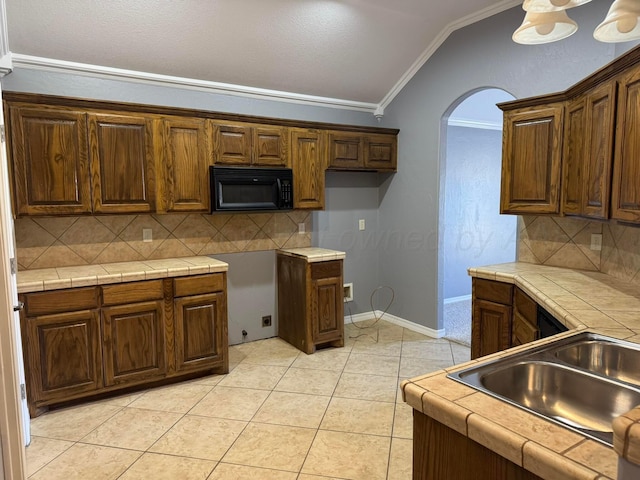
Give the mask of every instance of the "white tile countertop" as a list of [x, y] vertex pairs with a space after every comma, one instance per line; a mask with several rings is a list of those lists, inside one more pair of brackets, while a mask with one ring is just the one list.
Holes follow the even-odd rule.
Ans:
[[18, 292], [21, 293], [117, 283], [191, 275], [224, 272], [228, 271], [228, 264], [207, 256], [189, 257], [114, 263], [94, 265], [75, 266], [19, 271], [17, 275]]
[[276, 251], [278, 252], [276, 253], [291, 256], [305, 258], [310, 263], [327, 261], [332, 260], [340, 260], [345, 259], [346, 255], [345, 252], [321, 248], [311, 247], [305, 247], [301, 248], [282, 249]]
[[[471, 276], [514, 284], [569, 328], [569, 332], [477, 359], [467, 363], [414, 378], [402, 383], [404, 400], [413, 408], [442, 423], [539, 476], [548, 479], [594, 480], [615, 479], [617, 475], [618, 456], [613, 449], [573, 431], [543, 419], [448, 378], [448, 373], [513, 353], [527, 350], [533, 347], [574, 333], [578, 330], [587, 330], [640, 343], [640, 286], [598, 273], [515, 262], [468, 269]], [[634, 443], [632, 437], [631, 444], [620, 447], [620, 451], [640, 451], [640, 438]], [[638, 415], [630, 413], [632, 420]]]

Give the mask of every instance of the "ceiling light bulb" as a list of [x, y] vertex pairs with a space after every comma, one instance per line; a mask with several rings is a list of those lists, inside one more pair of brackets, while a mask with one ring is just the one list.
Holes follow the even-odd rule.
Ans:
[[522, 8], [527, 12], [538, 13], [542, 13], [551, 12], [569, 9], [589, 2], [592, 0], [524, 0]]
[[517, 43], [530, 45], [548, 43], [553, 42], [568, 37], [577, 31], [578, 27], [575, 21], [569, 18], [564, 10], [545, 13], [537, 13], [527, 12], [524, 20], [522, 24], [514, 33], [512, 38]]
[[638, 21], [640, 18], [640, 3], [636, 0], [615, 0], [612, 5], [605, 19], [594, 31], [594, 38], [600, 41], [609, 43], [629, 41], [640, 39], [640, 26]]

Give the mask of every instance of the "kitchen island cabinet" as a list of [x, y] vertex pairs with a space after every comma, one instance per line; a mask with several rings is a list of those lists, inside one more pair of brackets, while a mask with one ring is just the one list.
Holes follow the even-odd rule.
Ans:
[[[227, 264], [205, 257], [161, 261], [161, 265], [176, 264], [171, 273], [166, 266], [159, 271], [150, 266], [153, 262], [80, 267], [73, 267], [78, 277], [53, 278], [38, 282], [30, 280], [40, 275], [39, 271], [20, 272], [18, 280], [19, 296], [25, 307], [21, 313], [21, 323], [27, 383], [27, 399], [31, 415], [36, 416], [50, 406], [117, 391], [124, 388], [150, 386], [196, 375], [228, 373], [226, 278]], [[59, 288], [75, 282], [96, 283], [92, 287]], [[151, 280], [126, 281], [126, 277], [162, 277]], [[123, 274], [112, 273], [119, 268], [123, 268]], [[142, 270], [132, 273], [132, 265]], [[93, 279], [84, 274], [93, 272]], [[51, 269], [47, 269], [45, 275], [51, 275]], [[94, 273], [103, 269], [104, 275]]]
[[315, 248], [280, 249], [277, 253], [278, 324], [278, 336], [307, 354], [313, 354], [319, 345], [328, 345], [338, 347], [344, 346], [343, 282], [343, 266], [344, 252]]

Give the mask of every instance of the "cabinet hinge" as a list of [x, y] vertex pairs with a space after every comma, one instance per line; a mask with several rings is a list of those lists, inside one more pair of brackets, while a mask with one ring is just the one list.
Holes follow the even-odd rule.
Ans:
[[5, 125], [0, 125], [0, 140], [3, 144], [6, 140], [5, 133]]
[[10, 259], [10, 268], [12, 276], [17, 274], [17, 261], [15, 257], [11, 258]]
[[26, 389], [25, 384], [20, 384], [20, 392], [21, 400], [26, 400]]

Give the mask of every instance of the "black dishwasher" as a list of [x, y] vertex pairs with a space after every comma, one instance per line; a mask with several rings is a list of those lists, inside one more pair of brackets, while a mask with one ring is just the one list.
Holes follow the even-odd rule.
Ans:
[[568, 328], [557, 320], [556, 318], [539, 305], [537, 307], [537, 325], [540, 332], [540, 338], [548, 337], [568, 330]]

